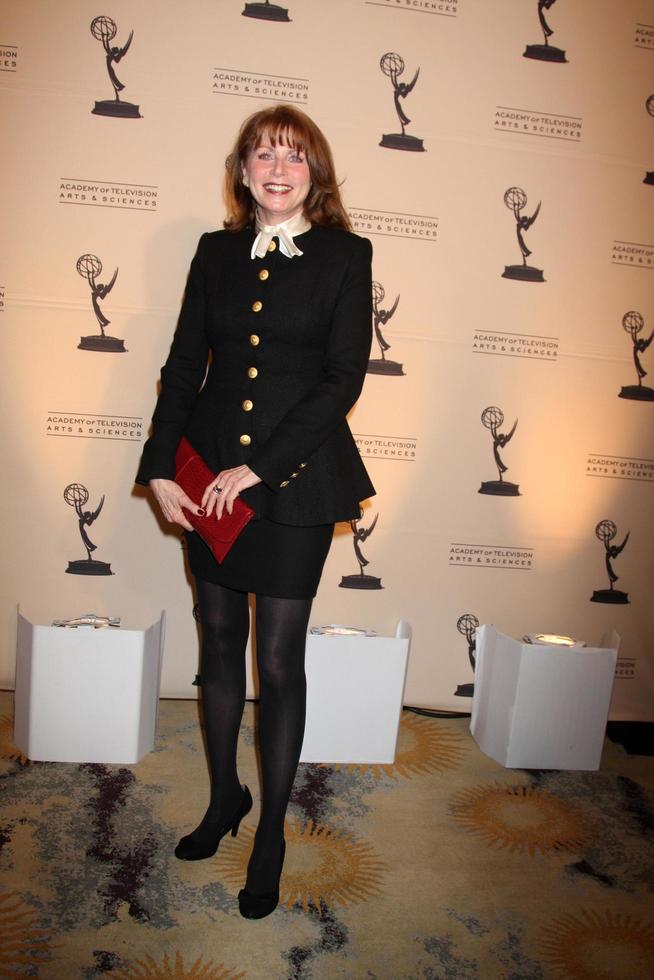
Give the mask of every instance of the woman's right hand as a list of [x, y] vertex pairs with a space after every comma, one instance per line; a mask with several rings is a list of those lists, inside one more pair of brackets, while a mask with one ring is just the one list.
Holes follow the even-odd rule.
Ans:
[[182, 507], [200, 516], [204, 513], [201, 507], [190, 499], [179, 485], [172, 480], [157, 478], [149, 481], [149, 485], [156, 499], [163, 516], [167, 522], [178, 524], [188, 531], [194, 531], [192, 526], [183, 512]]

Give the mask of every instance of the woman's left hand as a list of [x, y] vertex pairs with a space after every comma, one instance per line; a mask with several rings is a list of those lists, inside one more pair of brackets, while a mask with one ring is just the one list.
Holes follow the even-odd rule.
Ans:
[[[244, 464], [235, 468], [223, 470], [217, 476], [205, 489], [201, 504], [209, 516], [215, 508], [216, 518], [220, 519], [225, 507], [230, 515], [232, 512], [234, 501], [240, 492], [261, 482], [260, 478], [246, 465]], [[213, 487], [219, 487], [221, 492], [217, 493]]]

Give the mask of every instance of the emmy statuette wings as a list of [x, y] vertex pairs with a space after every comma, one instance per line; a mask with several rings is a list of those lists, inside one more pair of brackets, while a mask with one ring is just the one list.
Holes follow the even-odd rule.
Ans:
[[[186, 517], [211, 550], [216, 560], [221, 563], [244, 528], [254, 515], [254, 510], [239, 498], [235, 498], [231, 516], [225, 509], [219, 521], [213, 514], [201, 516], [185, 510]], [[177, 449], [175, 460], [176, 470], [175, 481], [191, 499], [197, 502], [201, 501], [205, 488], [215, 477], [200, 455], [199, 455], [184, 436]]]

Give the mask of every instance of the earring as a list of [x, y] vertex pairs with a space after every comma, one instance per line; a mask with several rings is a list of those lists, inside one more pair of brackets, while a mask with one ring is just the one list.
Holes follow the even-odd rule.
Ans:
[[244, 187], [249, 188], [249, 179], [244, 175], [242, 179], [242, 184], [243, 182]]

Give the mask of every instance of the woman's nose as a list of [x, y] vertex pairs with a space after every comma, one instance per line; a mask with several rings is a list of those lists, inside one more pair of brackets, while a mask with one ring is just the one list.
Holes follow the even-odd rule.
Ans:
[[286, 167], [284, 158], [280, 157], [275, 157], [274, 164], [273, 172], [277, 175], [283, 175], [286, 171]]

